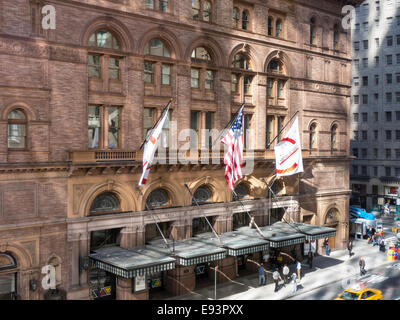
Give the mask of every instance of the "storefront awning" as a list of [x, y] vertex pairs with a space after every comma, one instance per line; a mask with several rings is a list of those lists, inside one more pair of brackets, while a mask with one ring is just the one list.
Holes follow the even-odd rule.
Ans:
[[[177, 264], [185, 266], [195, 265], [208, 262], [224, 259], [226, 257], [227, 251], [223, 248], [218, 246], [218, 242], [216, 240], [215, 244], [207, 244], [198, 240], [194, 238], [190, 238], [188, 239], [176, 241], [168, 240], [170, 247], [173, 251], [171, 255], [175, 257]], [[165, 243], [161, 240], [155, 240], [151, 241], [149, 247], [164, 253], [171, 252], [165, 247]]]
[[148, 275], [163, 271], [171, 270], [175, 268], [175, 259], [159, 252], [150, 249], [146, 246], [127, 249], [115, 246], [111, 247], [107, 247], [96, 250], [95, 253], [89, 255], [91, 262], [98, 268], [124, 278], [132, 278], [138, 276]]
[[[227, 232], [219, 235], [223, 243], [223, 247], [227, 250], [227, 256], [239, 256], [252, 253], [257, 252], [268, 250], [269, 246], [268, 241], [260, 238], [254, 237], [250, 237], [240, 233], [236, 232]], [[214, 242], [215, 244], [215, 236], [211, 233], [205, 233], [195, 236], [202, 242], [210, 244]]]
[[259, 232], [255, 229], [247, 227], [238, 228], [237, 232], [251, 237], [255, 237], [267, 240], [269, 242], [269, 246], [273, 248], [279, 248], [292, 245], [298, 244], [304, 242], [305, 238], [304, 234], [298, 232], [285, 223], [277, 222], [270, 226], [259, 227], [262, 233], [263, 233], [264, 237], [261, 236]]
[[333, 237], [336, 236], [336, 230], [337, 229], [328, 227], [312, 225], [300, 223], [293, 223], [293, 225], [297, 227], [300, 230], [305, 233], [305, 236], [306, 240], [315, 240], [323, 238]]

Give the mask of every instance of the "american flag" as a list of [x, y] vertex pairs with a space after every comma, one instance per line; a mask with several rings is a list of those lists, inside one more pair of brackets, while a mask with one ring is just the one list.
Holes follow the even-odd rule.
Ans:
[[225, 178], [228, 184], [230, 191], [234, 191], [234, 183], [242, 178], [243, 141], [243, 112], [244, 106], [243, 104], [235, 121], [233, 123], [230, 129], [220, 142], [228, 146], [228, 150], [224, 158], [224, 162], [226, 166], [225, 173]]

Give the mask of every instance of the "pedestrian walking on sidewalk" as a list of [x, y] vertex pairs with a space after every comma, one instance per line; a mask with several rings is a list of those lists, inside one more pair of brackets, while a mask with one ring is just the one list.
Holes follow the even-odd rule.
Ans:
[[293, 294], [297, 292], [297, 278], [296, 273], [293, 273], [291, 277], [292, 287], [292, 292]]
[[262, 262], [259, 266], [258, 272], [259, 276], [259, 286], [265, 285], [266, 283], [265, 274], [265, 270], [263, 265]]
[[296, 263], [297, 277], [300, 282], [301, 278], [301, 267], [302, 267], [300, 262], [298, 259]]
[[330, 255], [330, 251], [328, 238], [325, 238], [324, 242], [323, 244], [326, 250], [326, 255], [328, 256]]
[[277, 292], [279, 289], [279, 281], [282, 280], [282, 279], [277, 269], [276, 271], [274, 271], [273, 275], [273, 279], [275, 283], [275, 288], [274, 292]]
[[289, 282], [289, 269], [286, 263], [283, 268], [283, 275], [285, 284], [288, 284]]
[[312, 268], [313, 258], [313, 254], [310, 250], [308, 253], [308, 263], [310, 267], [311, 270]]
[[360, 276], [362, 276], [366, 273], [365, 266], [365, 261], [363, 257], [361, 257], [359, 261], [360, 272]]
[[352, 255], [352, 251], [353, 247], [352, 241], [349, 241], [348, 245], [349, 257], [353, 256]]

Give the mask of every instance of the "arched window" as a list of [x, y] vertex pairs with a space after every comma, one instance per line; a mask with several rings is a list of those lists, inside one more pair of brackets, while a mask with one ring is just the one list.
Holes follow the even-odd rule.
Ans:
[[315, 21], [316, 21], [314, 17], [313, 16], [310, 20], [310, 43], [311, 45], [315, 45], [316, 43], [315, 44], [316, 36], [315, 34], [316, 30]]
[[249, 26], [249, 14], [247, 10], [243, 10], [242, 15], [242, 29], [244, 30], [248, 30]]
[[281, 37], [282, 27], [282, 23], [281, 19], [277, 19], [276, 24], [276, 37]]
[[[0, 253], [0, 300], [10, 300], [15, 299], [17, 293], [16, 290], [16, 278], [17, 273], [16, 271], [17, 265], [15, 259], [10, 255], [6, 253]], [[11, 272], [14, 268], [16, 272]]]
[[145, 55], [150, 55], [157, 56], [166, 57], [170, 58], [170, 52], [168, 48], [161, 39], [152, 39], [151, 41], [146, 44], [145, 49], [144, 51]]
[[236, 54], [232, 63], [232, 67], [235, 68], [247, 70], [250, 70], [251, 68], [251, 64], [249, 59], [242, 54]]
[[8, 149], [25, 149], [27, 146], [27, 119], [25, 113], [20, 109], [14, 109], [9, 113], [8, 118]]
[[239, 20], [240, 18], [239, 13], [239, 9], [236, 7], [233, 8], [232, 24], [233, 28], [238, 28], [239, 26]]
[[[198, 187], [193, 196], [197, 201], [198, 203], [202, 203], [211, 202], [212, 200], [212, 194], [210, 190], [207, 186], [206, 187], [205, 185]], [[192, 203], [195, 204], [195, 202], [193, 199]]]
[[337, 126], [336, 124], [332, 126], [331, 131], [331, 148], [332, 150], [337, 148]]
[[267, 72], [276, 73], [283, 73], [284, 71], [283, 63], [276, 59], [274, 59], [268, 64], [267, 68]]
[[248, 198], [249, 198], [249, 191], [248, 187], [245, 183], [241, 183], [237, 185], [234, 190], [236, 194], [236, 196], [234, 196], [234, 201], [241, 200]]
[[89, 39], [89, 46], [97, 47], [102, 48], [114, 49], [118, 50], [120, 49], [120, 45], [118, 40], [117, 39], [110, 31], [106, 30], [100, 30], [94, 33], [93, 33]]
[[93, 214], [99, 214], [116, 212], [120, 211], [119, 201], [117, 197], [113, 194], [108, 192], [106, 192], [97, 196], [92, 203], [91, 207], [90, 208], [90, 213]]
[[310, 149], [316, 149], [317, 145], [317, 127], [316, 123], [312, 123], [310, 127], [310, 142], [309, 140]]
[[197, 47], [197, 48], [193, 50], [191, 55], [192, 61], [201, 60], [198, 62], [211, 62], [212, 60], [211, 56], [207, 49], [206, 49], [203, 47]]
[[339, 28], [338, 24], [336, 24], [334, 25], [333, 38], [333, 50], [338, 50], [339, 34]]
[[273, 34], [273, 17], [269, 16], [268, 19], [268, 36], [272, 36]]
[[150, 208], [165, 207], [170, 205], [170, 200], [168, 195], [166, 191], [162, 189], [159, 188], [152, 191], [147, 198], [146, 201], [147, 204]]

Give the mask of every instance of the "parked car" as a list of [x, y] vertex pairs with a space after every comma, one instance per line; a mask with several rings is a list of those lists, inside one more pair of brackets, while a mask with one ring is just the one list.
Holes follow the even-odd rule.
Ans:
[[352, 289], [347, 289], [345, 290], [337, 296], [334, 300], [382, 300], [383, 296], [381, 291], [376, 289], [366, 288], [364, 288], [360, 290]]

